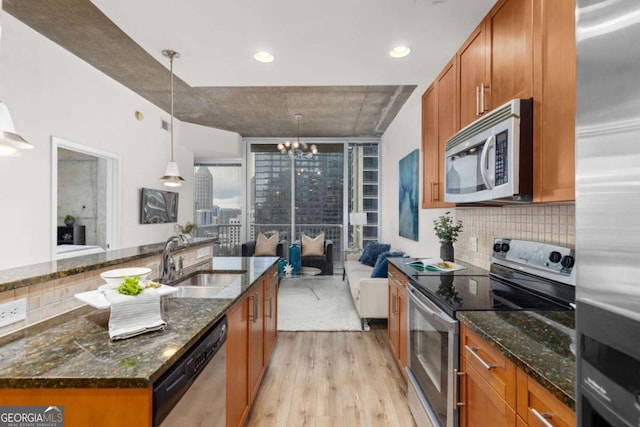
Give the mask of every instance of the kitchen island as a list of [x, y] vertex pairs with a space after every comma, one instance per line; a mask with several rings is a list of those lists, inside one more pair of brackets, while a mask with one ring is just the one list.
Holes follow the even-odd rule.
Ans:
[[223, 298], [176, 298], [169, 296], [162, 299], [162, 317], [168, 324], [164, 330], [145, 334], [121, 341], [110, 341], [108, 331], [109, 309], [100, 310], [85, 306], [0, 338], [0, 401], [5, 405], [64, 405], [66, 426], [95, 425], [150, 425], [152, 413], [152, 384], [172, 365], [204, 334], [276, 264], [277, 258], [270, 257], [256, 258], [212, 258], [196, 267], [182, 278], [198, 273], [234, 273], [239, 277], [226, 287]]

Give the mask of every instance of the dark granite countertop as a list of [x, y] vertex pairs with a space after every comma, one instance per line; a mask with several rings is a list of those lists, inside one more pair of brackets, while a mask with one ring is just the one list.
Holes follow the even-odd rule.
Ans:
[[[94, 270], [151, 256], [162, 254], [164, 247], [164, 242], [116, 250], [110, 250], [103, 253], [80, 256], [71, 258], [23, 266], [0, 271], [0, 292], [19, 288], [33, 284]], [[195, 247], [213, 243], [215, 239], [207, 238], [192, 238], [185, 247]]]
[[241, 273], [235, 281], [224, 290], [224, 298], [176, 298], [169, 296], [162, 298], [162, 316], [168, 325], [163, 331], [152, 332], [120, 341], [111, 341], [108, 334], [109, 309], [100, 310], [85, 306], [52, 319], [0, 338], [0, 387], [11, 388], [67, 388], [148, 387], [173, 364], [218, 320], [222, 317], [228, 308], [252, 286], [279, 259], [275, 257], [247, 258], [213, 258], [210, 263], [199, 265], [198, 270], [219, 273]]
[[574, 311], [542, 312], [522, 311], [516, 312], [466, 311], [458, 313], [458, 318], [500, 351], [509, 359], [573, 410], [575, 410], [575, 356], [572, 351], [574, 334]]

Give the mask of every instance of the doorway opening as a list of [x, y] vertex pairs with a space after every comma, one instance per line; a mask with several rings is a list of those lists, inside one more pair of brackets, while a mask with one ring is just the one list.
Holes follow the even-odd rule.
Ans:
[[[52, 260], [102, 252], [119, 247], [120, 177], [120, 157], [114, 154], [52, 136], [52, 231]], [[69, 216], [73, 217], [73, 221], [65, 223]]]

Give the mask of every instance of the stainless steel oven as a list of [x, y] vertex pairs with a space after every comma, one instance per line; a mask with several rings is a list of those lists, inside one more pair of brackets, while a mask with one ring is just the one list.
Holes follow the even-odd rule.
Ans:
[[408, 376], [411, 384], [408, 391], [409, 405], [418, 426], [453, 427], [457, 425], [457, 412], [454, 403], [456, 392], [456, 383], [455, 372], [458, 368], [457, 364], [458, 356], [458, 321], [452, 318], [439, 308], [417, 289], [408, 283], [409, 339]]

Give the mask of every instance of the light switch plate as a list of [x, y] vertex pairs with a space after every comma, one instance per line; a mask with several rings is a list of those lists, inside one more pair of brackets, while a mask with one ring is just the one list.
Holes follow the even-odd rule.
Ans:
[[0, 327], [12, 324], [26, 319], [26, 313], [27, 299], [25, 298], [7, 302], [0, 305]]
[[473, 252], [477, 252], [478, 250], [478, 238], [476, 237], [470, 237], [470, 242], [469, 240], [470, 246], [470, 250]]
[[209, 249], [209, 247], [207, 247], [203, 248], [197, 249], [196, 256], [197, 258], [201, 258], [209, 255], [210, 254]]
[[469, 292], [474, 295], [477, 295], [477, 281], [474, 279], [469, 279]]

